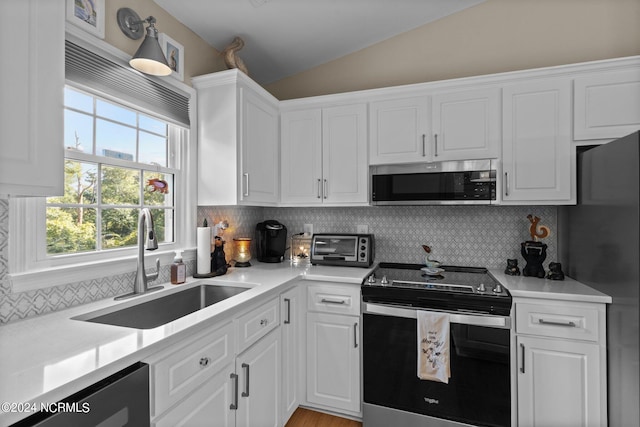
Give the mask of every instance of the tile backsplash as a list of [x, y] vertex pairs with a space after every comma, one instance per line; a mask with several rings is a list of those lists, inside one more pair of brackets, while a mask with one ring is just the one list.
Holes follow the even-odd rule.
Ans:
[[[557, 258], [557, 208], [550, 206], [434, 206], [344, 207], [265, 208], [255, 207], [217, 207], [207, 206], [197, 208], [197, 224], [202, 224], [204, 217], [211, 226], [222, 220], [229, 221], [229, 228], [222, 233], [226, 242], [225, 251], [228, 260], [233, 259], [234, 251], [232, 241], [233, 237], [253, 237], [256, 223], [268, 219], [276, 219], [287, 226], [289, 235], [302, 232], [304, 224], [313, 224], [315, 232], [355, 233], [358, 224], [365, 224], [376, 237], [376, 261], [421, 263], [425, 255], [421, 245], [426, 243], [433, 248], [433, 258], [450, 265], [486, 266], [492, 268], [504, 268], [507, 258], [517, 258], [522, 267], [525, 263], [520, 254], [520, 242], [530, 239], [528, 214], [536, 215], [553, 233], [543, 241], [548, 245], [546, 265]], [[8, 200], [0, 199], [0, 324], [50, 312], [128, 292], [136, 272], [134, 272], [25, 292], [13, 292], [8, 275], [8, 251], [9, 225]], [[169, 265], [161, 267], [160, 283], [169, 281]], [[189, 276], [195, 269], [195, 261], [187, 264]]]

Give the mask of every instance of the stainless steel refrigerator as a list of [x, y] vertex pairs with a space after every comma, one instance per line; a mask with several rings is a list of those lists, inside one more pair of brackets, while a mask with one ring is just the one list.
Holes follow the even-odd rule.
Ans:
[[639, 349], [640, 322], [639, 305], [640, 271], [640, 221], [639, 204], [640, 182], [640, 132], [635, 132], [627, 136], [578, 154], [578, 205], [559, 208], [558, 216], [558, 249], [564, 272], [571, 277], [611, 296], [613, 303], [607, 307], [608, 418], [610, 427], [640, 426], [639, 405], [640, 362]]

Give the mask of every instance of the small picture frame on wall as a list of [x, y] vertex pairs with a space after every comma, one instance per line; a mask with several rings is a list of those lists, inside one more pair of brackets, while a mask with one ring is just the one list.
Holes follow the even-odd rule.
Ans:
[[170, 68], [173, 70], [171, 76], [183, 82], [184, 79], [184, 47], [166, 34], [161, 32], [158, 37], [161, 48], [166, 58]]
[[105, 0], [66, 0], [66, 20], [74, 25], [99, 38], [104, 40], [105, 26]]

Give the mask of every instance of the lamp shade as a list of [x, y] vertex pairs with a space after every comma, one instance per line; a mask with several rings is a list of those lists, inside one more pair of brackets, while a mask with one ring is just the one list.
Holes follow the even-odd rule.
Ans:
[[157, 31], [152, 23], [146, 28], [147, 32], [143, 41], [131, 60], [129, 62], [132, 67], [137, 70], [146, 74], [161, 76], [171, 75], [172, 71], [168, 64], [166, 59], [159, 44], [157, 36]]

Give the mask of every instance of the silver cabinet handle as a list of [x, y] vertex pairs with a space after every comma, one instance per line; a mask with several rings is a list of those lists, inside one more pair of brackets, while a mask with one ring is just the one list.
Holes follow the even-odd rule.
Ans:
[[505, 196], [509, 196], [509, 172], [505, 172], [504, 175], [504, 194]]
[[321, 188], [321, 179], [317, 179], [317, 198], [320, 199], [321, 199], [321, 193], [322, 189]]
[[561, 322], [563, 321], [556, 321], [546, 320], [542, 318], [541, 318], [539, 319], [538, 320], [539, 324], [550, 325], [560, 326], [571, 327], [575, 327], [577, 326], [575, 322], [571, 321]]
[[244, 173], [243, 175], [245, 179], [245, 190], [243, 194], [245, 196], [249, 196], [249, 173]]
[[267, 325], [268, 323], [268, 319], [261, 319], [260, 322], [260, 326], [264, 326], [263, 327]]
[[232, 393], [234, 399], [232, 403], [230, 405], [230, 409], [233, 410], [237, 410], [238, 408], [238, 375], [234, 373], [230, 373], [230, 377], [233, 382], [233, 391], [234, 389], [233, 395]]
[[205, 368], [210, 365], [211, 359], [208, 357], [203, 357], [199, 360], [199, 364], [201, 368]]
[[328, 194], [327, 179], [324, 179], [323, 192], [324, 199], [327, 199]]
[[291, 300], [287, 298], [285, 298], [284, 301], [287, 307], [287, 314], [286, 318], [283, 323], [286, 324], [290, 324], [291, 322]]
[[342, 305], [346, 303], [346, 301], [344, 300], [332, 300], [330, 299], [322, 298], [321, 302], [323, 303], [334, 304]]
[[245, 387], [245, 391], [242, 392], [242, 397], [249, 397], [249, 393], [250, 379], [249, 377], [250, 373], [250, 365], [245, 363], [244, 362], [241, 366], [246, 372]]
[[435, 157], [439, 156], [438, 155], [438, 146], [437, 144], [438, 134], [434, 134], [434, 145], [435, 149], [434, 154], [435, 152]]
[[354, 323], [354, 348], [357, 348], [358, 346], [358, 322]]
[[424, 134], [422, 134], [422, 157], [425, 157], [426, 155], [426, 135]]
[[525, 348], [524, 344], [521, 343], [520, 346], [522, 352], [521, 359], [521, 363], [520, 372], [524, 374], [525, 372]]

